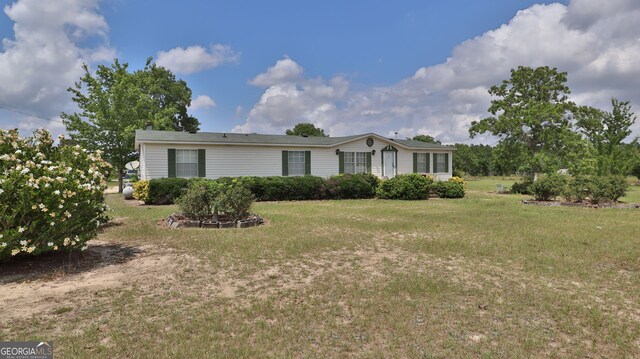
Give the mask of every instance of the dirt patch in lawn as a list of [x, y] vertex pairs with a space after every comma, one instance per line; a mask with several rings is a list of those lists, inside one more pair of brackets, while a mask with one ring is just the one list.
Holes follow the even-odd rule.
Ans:
[[91, 241], [87, 250], [69, 255], [65, 253], [57, 253], [7, 262], [0, 265], [0, 307], [4, 308], [0, 321], [7, 321], [17, 318], [25, 318], [33, 315], [50, 313], [57, 308], [66, 307], [77, 307], [91, 300], [94, 293], [105, 289], [143, 285], [168, 279], [173, 276], [173, 271], [177, 264], [176, 258], [183, 255], [171, 250], [153, 246], [134, 247], [102, 241]]

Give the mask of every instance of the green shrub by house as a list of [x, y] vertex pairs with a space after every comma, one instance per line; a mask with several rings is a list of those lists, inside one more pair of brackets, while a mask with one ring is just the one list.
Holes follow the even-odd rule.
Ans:
[[377, 178], [371, 175], [365, 174], [345, 174], [341, 175], [333, 176], [326, 180], [325, 187], [326, 198], [331, 199], [358, 199], [373, 198], [376, 193]]
[[174, 203], [176, 199], [182, 195], [186, 189], [188, 184], [188, 180], [183, 178], [160, 178], [156, 179], [149, 180], [149, 186], [148, 203], [157, 205], [172, 204]]
[[417, 174], [401, 174], [387, 180], [382, 181], [378, 187], [377, 192], [377, 196], [382, 199], [415, 200], [428, 199], [431, 185], [433, 184], [433, 179]]
[[107, 221], [103, 192], [106, 187], [106, 175], [112, 167], [100, 158], [100, 152], [92, 153], [77, 146], [54, 146], [51, 136], [47, 131], [39, 130], [35, 132], [33, 137], [20, 138], [16, 130], [8, 131], [0, 130], [0, 261], [19, 255], [35, 255], [51, 251], [81, 249], [86, 248], [85, 242], [96, 236], [98, 225]]

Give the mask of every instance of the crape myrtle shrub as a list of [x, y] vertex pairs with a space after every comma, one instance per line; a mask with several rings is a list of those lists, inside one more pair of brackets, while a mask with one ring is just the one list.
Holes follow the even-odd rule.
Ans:
[[563, 175], [559, 174], [549, 174], [547, 175], [541, 176], [538, 180], [532, 183], [529, 188], [535, 199], [539, 201], [547, 201], [552, 200], [559, 196], [564, 192], [567, 185], [567, 177]]
[[107, 175], [112, 167], [100, 157], [100, 152], [93, 153], [83, 149], [79, 146], [55, 146], [50, 133], [44, 130], [35, 131], [33, 137], [20, 138], [16, 130], [6, 131], [0, 129], [0, 261], [19, 255], [36, 255], [50, 251], [82, 249], [86, 248], [85, 243], [96, 236], [98, 226], [107, 221], [104, 193]]
[[588, 189], [588, 196], [593, 203], [610, 202], [616, 202], [619, 198], [624, 196], [628, 188], [628, 184], [626, 180], [623, 176], [595, 176], [591, 178], [591, 184]]
[[239, 220], [247, 217], [248, 216], [255, 197], [247, 187], [237, 180], [232, 180], [231, 183], [221, 184], [215, 198], [214, 206], [218, 208], [220, 212], [230, 217], [234, 220]]
[[215, 181], [202, 178], [193, 178], [188, 180], [187, 185], [187, 190], [179, 197], [174, 202], [179, 205], [183, 213], [189, 218], [201, 220], [213, 213], [220, 190], [221, 185]]
[[573, 177], [569, 177], [557, 174], [544, 175], [530, 186], [532, 193], [537, 200], [551, 200], [561, 195], [566, 201], [573, 202], [581, 202], [588, 198], [594, 204], [605, 202], [616, 202], [619, 198], [624, 196], [628, 188], [628, 183], [623, 176], [595, 176], [581, 175]]
[[378, 187], [377, 192], [377, 196], [382, 199], [415, 200], [419, 200], [428, 199], [431, 187], [433, 183], [433, 178], [420, 175], [421, 174], [401, 174], [387, 180], [382, 181]]

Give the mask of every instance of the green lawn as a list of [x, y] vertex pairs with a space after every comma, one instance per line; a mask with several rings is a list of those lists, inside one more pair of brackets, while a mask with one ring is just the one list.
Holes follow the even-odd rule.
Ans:
[[[124, 272], [119, 284], [100, 289], [71, 291], [62, 298], [44, 298], [55, 303], [50, 310], [33, 318], [0, 319], [0, 340], [18, 339], [53, 340], [58, 357], [345, 357], [640, 357], [640, 210], [629, 210], [537, 207], [520, 204], [522, 196], [493, 194], [496, 182], [509, 186], [513, 181], [493, 178], [468, 182], [468, 197], [457, 200], [434, 200], [410, 202], [374, 200], [258, 203], [253, 209], [269, 221], [267, 225], [245, 230], [169, 230], [155, 223], [177, 208], [137, 206], [124, 202], [117, 194], [107, 197], [116, 223], [99, 234], [99, 242], [139, 249], [138, 257], [92, 270]], [[86, 280], [81, 273], [38, 281]], [[640, 202], [638, 187], [634, 187], [627, 198]], [[145, 265], [134, 266], [140, 258], [146, 258]]]

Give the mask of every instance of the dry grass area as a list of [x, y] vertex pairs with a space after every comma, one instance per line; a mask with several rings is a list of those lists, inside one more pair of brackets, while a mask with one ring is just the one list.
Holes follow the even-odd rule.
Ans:
[[156, 222], [176, 209], [172, 207], [137, 206], [114, 195], [107, 197], [115, 220], [85, 252], [69, 256], [51, 255], [0, 264], [0, 340], [54, 340], [57, 356], [76, 358], [260, 357], [640, 357], [640, 210], [630, 210], [532, 207], [520, 205], [518, 196], [494, 195], [472, 190], [466, 199], [410, 202], [372, 200], [272, 203], [258, 203], [253, 210], [270, 220], [267, 226], [238, 230], [167, 229]]

